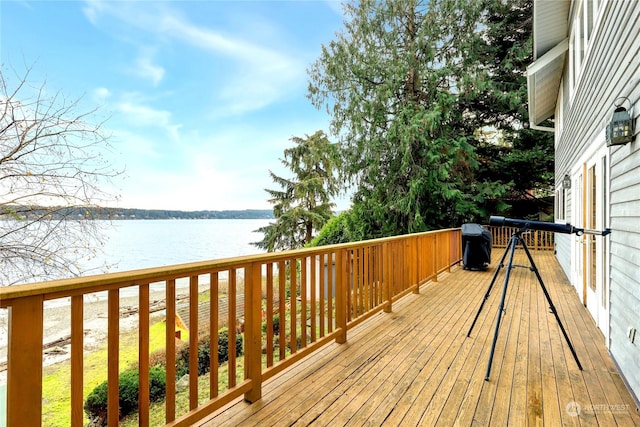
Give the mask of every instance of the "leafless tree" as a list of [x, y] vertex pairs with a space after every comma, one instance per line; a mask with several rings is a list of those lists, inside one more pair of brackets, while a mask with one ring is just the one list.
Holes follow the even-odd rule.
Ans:
[[80, 102], [67, 100], [61, 92], [49, 92], [45, 83], [33, 87], [29, 82], [30, 68], [23, 73], [4, 67], [0, 69], [0, 286], [74, 276], [82, 273], [81, 264], [99, 250], [101, 241], [101, 223], [91, 220], [98, 207], [116, 199], [109, 191], [110, 183], [119, 173], [106, 156], [110, 150], [109, 137], [102, 129], [103, 122], [94, 122], [96, 110], [78, 114]]

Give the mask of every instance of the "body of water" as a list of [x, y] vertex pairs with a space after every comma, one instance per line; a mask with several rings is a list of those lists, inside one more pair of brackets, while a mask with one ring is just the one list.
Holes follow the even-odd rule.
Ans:
[[123, 271], [216, 259], [261, 253], [265, 252], [251, 243], [263, 240], [263, 234], [254, 232], [274, 220], [261, 219], [209, 219], [207, 220], [119, 220], [105, 226], [105, 244], [102, 252], [95, 259], [88, 261], [86, 266], [93, 274], [106, 272]]

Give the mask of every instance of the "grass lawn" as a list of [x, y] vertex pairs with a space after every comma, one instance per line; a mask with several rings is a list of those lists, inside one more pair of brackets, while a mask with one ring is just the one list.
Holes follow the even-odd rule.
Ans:
[[[71, 394], [70, 387], [70, 359], [63, 362], [44, 368], [43, 377], [43, 411], [42, 424], [48, 426], [67, 426], [71, 424], [70, 405]], [[105, 343], [101, 348], [84, 356], [84, 397], [82, 402], [96, 386], [107, 379], [107, 344]], [[137, 329], [128, 333], [120, 335], [120, 371], [124, 371], [138, 360], [138, 338]], [[154, 351], [163, 348], [165, 343], [165, 323], [161, 321], [152, 325], [150, 329], [150, 350]], [[89, 421], [85, 416], [85, 424]]]

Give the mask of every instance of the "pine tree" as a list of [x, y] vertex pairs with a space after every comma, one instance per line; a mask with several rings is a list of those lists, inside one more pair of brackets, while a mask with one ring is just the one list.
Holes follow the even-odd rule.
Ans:
[[314, 236], [314, 232], [319, 231], [331, 217], [333, 205], [332, 197], [338, 194], [340, 188], [337, 176], [339, 160], [337, 147], [330, 142], [323, 131], [318, 131], [311, 136], [305, 135], [305, 138], [294, 137], [290, 140], [296, 145], [285, 150], [282, 162], [293, 174], [293, 178], [284, 178], [270, 171], [273, 182], [279, 186], [280, 190], [265, 189], [270, 196], [269, 201], [272, 205], [276, 221], [257, 230], [265, 234], [263, 240], [253, 244], [268, 251], [282, 250], [299, 248], [310, 242]]

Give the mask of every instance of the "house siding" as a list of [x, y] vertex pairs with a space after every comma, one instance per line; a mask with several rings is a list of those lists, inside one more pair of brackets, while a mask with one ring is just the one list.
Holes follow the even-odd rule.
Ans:
[[[603, 3], [581, 67], [581, 72], [573, 89], [563, 88], [562, 107], [562, 129], [556, 149], [556, 178], [559, 182], [567, 171], [580, 167], [583, 157], [591, 145], [603, 143], [598, 137], [609, 122], [617, 98], [624, 96], [629, 98], [638, 135], [640, 104], [640, 24], [640, 1], [611, 1]], [[628, 338], [628, 328], [640, 328], [640, 136], [634, 142], [607, 150], [610, 163], [609, 178], [609, 225], [613, 232], [609, 235], [610, 261], [610, 351], [626, 380], [636, 395], [640, 396], [640, 330], [633, 344]], [[566, 274], [570, 278], [570, 240], [563, 236], [557, 240], [557, 257]], [[570, 61], [565, 68], [564, 81], [569, 81]], [[567, 208], [567, 221], [571, 220], [571, 214]]]
[[640, 173], [640, 141], [636, 140], [632, 143], [611, 150], [611, 194], [610, 217], [612, 232], [610, 237], [611, 247], [611, 283], [610, 336], [611, 342], [610, 351], [636, 395], [640, 395], [640, 333], [632, 344], [627, 337], [629, 328], [640, 330]]
[[570, 278], [571, 265], [570, 250], [570, 236], [566, 234], [560, 234], [556, 233], [555, 236], [556, 252], [556, 256], [561, 267], [567, 277]]

